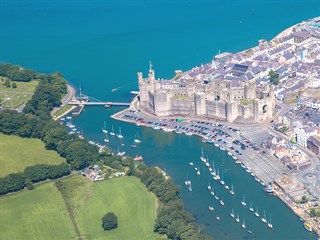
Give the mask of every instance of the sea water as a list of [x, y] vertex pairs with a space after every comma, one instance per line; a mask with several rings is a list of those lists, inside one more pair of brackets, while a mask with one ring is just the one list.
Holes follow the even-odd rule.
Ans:
[[[256, 45], [259, 39], [269, 40], [286, 28], [303, 20], [317, 16], [320, 12], [320, 1], [307, 0], [301, 1], [272, 1], [229, 0], [225, 1], [155, 0], [83, 1], [14, 0], [0, 2], [0, 61], [17, 64], [43, 72], [60, 71], [70, 83], [77, 88], [81, 87], [83, 93], [100, 100], [129, 102], [132, 98], [130, 90], [138, 90], [136, 72], [141, 71], [146, 75], [151, 60], [157, 78], [169, 78], [173, 76], [176, 69], [186, 70], [210, 61], [214, 55], [222, 51], [237, 52]], [[120, 125], [125, 139], [110, 138], [110, 147], [117, 151], [118, 147], [132, 156], [142, 155], [148, 165], [158, 165], [172, 177], [176, 183], [182, 186], [182, 197], [186, 207], [195, 217], [201, 229], [218, 239], [226, 240], [241, 239], [316, 239], [315, 235], [307, 232], [298, 218], [278, 199], [263, 192], [260, 185], [225, 153], [210, 145], [202, 143], [198, 137], [167, 133], [116, 121], [110, 119], [110, 115], [122, 109], [120, 108], [86, 107], [82, 114], [73, 122], [83, 130], [85, 136], [93, 140], [103, 142], [103, 137], [101, 129], [105, 120], [110, 131], [112, 124], [117, 132]], [[227, 184], [234, 185], [236, 195], [232, 196], [219, 184], [211, 178], [206, 167], [199, 161], [201, 146], [220, 170]], [[271, 214], [274, 230], [271, 230], [240, 203], [245, 193], [248, 205], [252, 201], [254, 207], [258, 207], [261, 215], [265, 209], [268, 220]], [[240, 221], [245, 220], [247, 227], [253, 234], [249, 234], [229, 216], [232, 208], [240, 217]], [[225, 203], [224, 207], [209, 194], [207, 187], [209, 181]], [[129, 148], [138, 132], [142, 142], [136, 149]], [[191, 160], [200, 167], [201, 175], [197, 176], [193, 168], [188, 165]], [[184, 182], [187, 178], [192, 181], [193, 192], [186, 191]], [[213, 205], [215, 209], [213, 213], [208, 210], [208, 205]], [[216, 221], [216, 214], [222, 221]]]

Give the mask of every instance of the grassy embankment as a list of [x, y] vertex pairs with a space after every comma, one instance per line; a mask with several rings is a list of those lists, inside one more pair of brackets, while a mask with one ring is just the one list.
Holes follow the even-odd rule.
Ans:
[[72, 108], [73, 108], [75, 107], [70, 105], [66, 105], [64, 106], [59, 108], [53, 115], [53, 119], [55, 119], [60, 116], [65, 114], [67, 112]]
[[[60, 181], [59, 188], [61, 195], [57, 191], [57, 187], [50, 183], [41, 184], [32, 191], [27, 191], [17, 194], [0, 198], [0, 209], [6, 209], [6, 211], [0, 212], [0, 224], [4, 230], [0, 232], [0, 239], [68, 239], [77, 237], [77, 239], [140, 239], [165, 239], [164, 237], [153, 232], [153, 227], [156, 215], [156, 206], [157, 202], [156, 198], [152, 193], [148, 192], [144, 185], [137, 178], [131, 177], [124, 177], [93, 183], [78, 174], [64, 179]], [[101, 224], [101, 218], [107, 212], [114, 212], [118, 217], [118, 228], [108, 232], [103, 231]], [[50, 221], [56, 221], [58, 216], [63, 224], [50, 224]], [[53, 200], [48, 203], [48, 198], [51, 193]], [[14, 226], [15, 230], [11, 231], [12, 227], [9, 226]], [[53, 207], [57, 211], [50, 211]], [[43, 194], [44, 191], [48, 191], [48, 194]], [[42, 224], [47, 224], [45, 228]], [[24, 233], [28, 230], [28, 234]], [[46, 238], [42, 238], [45, 234]]]
[[39, 82], [38, 80], [33, 80], [29, 82], [14, 82], [17, 84], [17, 88], [13, 88], [11, 87], [7, 88], [2, 84], [4, 83], [6, 78], [4, 77], [0, 77], [0, 98], [2, 105], [2, 107], [7, 108], [16, 108], [20, 106], [30, 100]]
[[53, 182], [37, 185], [35, 190], [31, 191], [27, 190], [13, 195], [2, 197], [0, 199], [0, 224], [1, 228], [0, 235], [0, 239], [13, 239], [18, 240], [39, 239], [75, 239], [76, 235], [72, 227], [71, 221], [65, 208], [64, 202], [59, 192], [56, 188]]
[[51, 165], [57, 165], [66, 161], [59, 156], [57, 152], [53, 151], [46, 150], [43, 142], [39, 139], [22, 138], [17, 136], [0, 134], [0, 177], [3, 177], [11, 173], [22, 172], [26, 167], [31, 166], [37, 164], [43, 163]]

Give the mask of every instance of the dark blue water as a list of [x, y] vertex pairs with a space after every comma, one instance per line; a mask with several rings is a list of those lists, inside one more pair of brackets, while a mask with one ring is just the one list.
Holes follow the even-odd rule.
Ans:
[[[147, 71], [150, 59], [153, 63], [157, 77], [171, 77], [176, 69], [184, 70], [209, 61], [219, 50], [235, 52], [256, 45], [258, 40], [262, 38], [269, 40], [287, 27], [308, 18], [314, 17], [320, 13], [320, 1], [307, 0], [303, 1], [251, 1], [247, 0], [239, 1], [128, 1], [53, 1], [43, 0], [21, 1], [0, 1], [0, 60], [22, 65], [43, 72], [60, 71], [76, 87], [82, 87], [83, 92], [98, 99], [105, 100], [129, 101], [132, 96], [127, 92], [137, 89], [136, 71]], [[248, 227], [255, 235], [257, 239], [315, 239], [315, 235], [307, 233], [298, 218], [279, 200], [262, 192], [260, 185], [256, 182], [226, 154], [208, 145], [203, 145], [197, 137], [178, 136], [172, 133], [165, 133], [111, 120], [109, 115], [121, 109], [112, 108], [108, 110], [98, 107], [88, 107], [74, 122], [83, 129], [86, 137], [102, 141], [101, 128], [106, 119], [109, 128], [113, 125], [117, 128], [122, 125], [125, 146], [121, 149], [132, 155], [141, 154], [148, 164], [162, 166], [181, 186], [188, 175], [193, 184], [193, 190], [191, 194], [183, 189], [183, 199], [187, 208], [195, 215], [199, 224], [205, 225], [205, 231], [218, 239], [250, 239], [250, 236], [228, 215], [232, 208], [245, 220]], [[219, 184], [214, 187], [225, 200], [225, 208], [210, 196], [206, 188], [210, 178], [208, 172], [203, 169], [200, 178], [186, 163], [190, 161], [198, 161], [202, 145], [206, 152], [224, 174], [226, 182], [234, 184], [236, 196], [232, 198]], [[274, 227], [272, 231], [239, 203], [244, 195], [261, 211], [266, 210], [267, 218], [271, 214]], [[137, 130], [143, 142], [136, 150], [129, 147]], [[116, 139], [111, 139], [110, 145], [115, 149], [122, 144]], [[215, 208], [214, 215], [208, 211], [208, 204], [213, 204]], [[214, 218], [217, 213], [221, 218], [220, 223]], [[119, 87], [118, 91], [112, 93], [111, 89]]]

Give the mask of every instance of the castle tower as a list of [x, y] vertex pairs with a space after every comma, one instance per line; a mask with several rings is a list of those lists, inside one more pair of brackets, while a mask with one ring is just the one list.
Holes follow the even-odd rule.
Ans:
[[249, 81], [245, 81], [244, 92], [244, 98], [247, 99], [255, 99], [256, 97], [256, 84]]

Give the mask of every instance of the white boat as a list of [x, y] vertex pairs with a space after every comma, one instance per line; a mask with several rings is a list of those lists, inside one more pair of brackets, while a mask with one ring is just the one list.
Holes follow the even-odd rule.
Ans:
[[65, 121], [65, 118], [60, 118], [60, 121]]
[[246, 228], [245, 221], [244, 219], [243, 222], [241, 226], [243, 227], [241, 228]]
[[210, 184], [209, 182], [208, 188], [209, 192], [212, 188]]
[[161, 128], [159, 127], [155, 125], [156, 126], [151, 127], [155, 130], [159, 130]]
[[190, 136], [194, 135], [189, 131], [190, 132], [185, 132], [185, 135]]
[[182, 134], [183, 133], [179, 130], [174, 131], [178, 134]]
[[252, 206], [252, 202], [250, 202], [250, 206], [249, 209], [248, 207], [249, 211], [254, 212], [254, 210]]
[[209, 206], [209, 210], [213, 212], [214, 211], [214, 207], [213, 206]]
[[220, 146], [216, 143], [213, 144], [217, 147], [218, 147]]
[[137, 135], [136, 133], [134, 141], [136, 143], [141, 143], [141, 140], [139, 140], [139, 136], [137, 131]]
[[228, 151], [228, 155], [232, 156], [232, 153]]
[[236, 160], [236, 163], [239, 164], [242, 162], [240, 160]]
[[266, 215], [264, 210], [264, 215], [261, 219], [262, 222], [266, 223], [267, 222], [266, 218], [265, 214]]
[[65, 118], [69, 120], [73, 118], [71, 116], [67, 116], [67, 117]]
[[172, 132], [174, 130], [170, 128], [163, 128], [162, 130], [166, 132]]
[[198, 169], [197, 167], [194, 168], [196, 172]]
[[126, 152], [118, 152], [118, 154], [117, 155], [121, 157], [123, 157], [124, 156]]
[[232, 184], [230, 192], [231, 195], [235, 195], [234, 188]]
[[217, 176], [213, 176], [214, 181], [215, 180], [218, 180]]
[[186, 187], [187, 186], [191, 185], [191, 181], [190, 180], [186, 180], [185, 183]]
[[109, 139], [106, 132], [106, 137], [104, 138], [104, 142], [109, 142]]
[[214, 196], [216, 200], [219, 200], [219, 197], [216, 195]]
[[212, 174], [213, 169], [210, 167], [209, 166], [209, 170]]
[[203, 147], [202, 149], [200, 159], [202, 162], [207, 162], [207, 160], [204, 156]]
[[218, 216], [215, 217], [217, 218], [215, 219], [220, 220], [220, 217]]
[[238, 222], [240, 222], [239, 216], [238, 214], [236, 220], [235, 218], [236, 222], [240, 223]]
[[226, 182], [222, 179], [221, 178], [220, 182], [223, 186], [225, 183]]
[[229, 186], [227, 185], [225, 185], [225, 189], [228, 190], [229, 190]]
[[213, 197], [214, 195], [216, 194], [212, 191], [210, 192]]
[[220, 180], [219, 169], [217, 171], [217, 176], [216, 174], [217, 180]]
[[116, 136], [121, 139], [123, 138], [123, 135], [121, 133], [121, 127], [119, 127], [119, 134]]
[[104, 121], [104, 129], [103, 127], [102, 132], [106, 134], [107, 133], [109, 132], [106, 130], [106, 121]]
[[242, 205], [245, 206], [247, 205], [245, 201], [245, 194], [244, 197], [242, 201], [241, 202]]
[[189, 162], [189, 165], [192, 166], [195, 164], [193, 162]]
[[235, 160], [237, 160], [237, 157], [233, 156], [231, 157]]
[[200, 175], [200, 170], [198, 170], [197, 173], [197, 175]]
[[271, 215], [268, 223], [269, 224], [267, 224], [270, 229], [274, 228], [273, 227], [273, 225], [271, 221]]
[[207, 161], [205, 165], [208, 167], [210, 166], [210, 165]]
[[223, 207], [225, 204], [222, 198], [220, 201], [220, 203]]
[[256, 217], [259, 217], [260, 216], [258, 210], [258, 209], [257, 207], [255, 212], [256, 213], [254, 213]]
[[111, 130], [110, 135], [114, 136], [115, 135], [114, 130], [113, 124], [112, 126], [112, 132]]
[[220, 146], [220, 150], [225, 151], [225, 148], [224, 148]]
[[235, 216], [233, 208], [232, 211], [230, 214], [230, 215], [233, 219]]
[[304, 225], [304, 226], [307, 231], [312, 232], [313, 231], [312, 227], [310, 223], [305, 222]]

